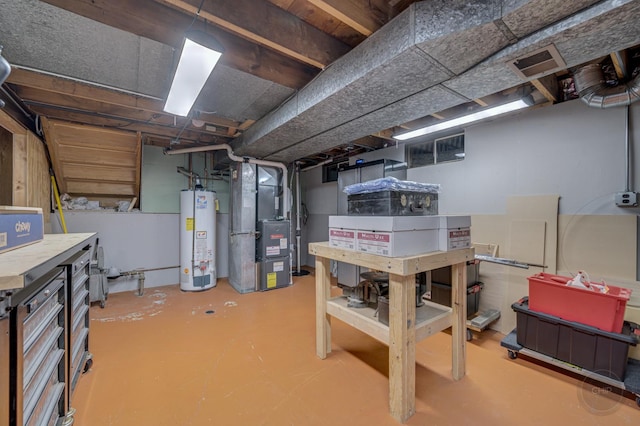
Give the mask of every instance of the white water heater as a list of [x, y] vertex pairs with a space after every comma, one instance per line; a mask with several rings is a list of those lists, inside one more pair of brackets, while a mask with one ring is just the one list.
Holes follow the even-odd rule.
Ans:
[[200, 291], [215, 287], [217, 279], [215, 248], [215, 225], [216, 221], [215, 200], [215, 191], [197, 190], [181, 190], [180, 202], [180, 289], [186, 291]]

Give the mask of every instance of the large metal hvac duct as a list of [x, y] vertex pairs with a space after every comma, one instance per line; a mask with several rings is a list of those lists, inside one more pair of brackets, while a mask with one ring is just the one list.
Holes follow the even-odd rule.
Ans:
[[[9, 63], [6, 59], [2, 57], [2, 47], [0, 44], [0, 85], [2, 85], [11, 72], [11, 67]], [[1, 99], [0, 102], [0, 108], [4, 107], [4, 103]]]
[[434, 113], [523, 83], [523, 79], [510, 71], [506, 63], [553, 43], [568, 68], [638, 43], [638, 31], [630, 22], [640, 19], [640, 2], [631, 0], [577, 0], [570, 2], [539, 0], [506, 1], [502, 0], [429, 0], [415, 3], [355, 48], [326, 68], [311, 82], [279, 107], [253, 125], [231, 144], [238, 154], [288, 163], [315, 152], [319, 152], [396, 125]]
[[11, 69], [10, 65], [6, 59], [2, 57], [1, 52], [2, 54], [2, 46], [0, 46], [0, 85], [3, 84], [6, 79], [9, 75], [11, 71]]
[[616, 86], [610, 86], [606, 85], [604, 75], [600, 64], [591, 64], [578, 69], [574, 74], [574, 82], [576, 90], [581, 100], [590, 107], [603, 108], [607, 108], [621, 106], [625, 106], [640, 100], [640, 75], [630, 82]]

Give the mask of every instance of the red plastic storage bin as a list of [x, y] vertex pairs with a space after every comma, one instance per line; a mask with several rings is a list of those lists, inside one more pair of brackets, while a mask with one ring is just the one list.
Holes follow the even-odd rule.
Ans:
[[545, 273], [539, 273], [528, 278], [529, 282], [529, 310], [559, 317], [565, 320], [588, 325], [606, 331], [617, 333], [622, 331], [626, 306], [631, 294], [631, 290], [614, 286], [607, 284], [609, 291], [604, 293], [565, 285], [572, 278]]

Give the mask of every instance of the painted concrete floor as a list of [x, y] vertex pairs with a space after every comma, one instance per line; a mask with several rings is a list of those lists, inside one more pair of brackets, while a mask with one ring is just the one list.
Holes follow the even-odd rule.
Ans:
[[[315, 356], [314, 276], [294, 277], [294, 286], [261, 293], [239, 294], [222, 278], [217, 287], [201, 293], [182, 293], [177, 285], [147, 289], [141, 298], [130, 292], [109, 295], [105, 310], [94, 304], [91, 309], [90, 349], [93, 355], [93, 366], [79, 381], [71, 404], [77, 409], [74, 426], [125, 425], [311, 425], [398, 425], [388, 413], [388, 348], [382, 344], [333, 318], [332, 352], [324, 361]], [[451, 336], [444, 331], [416, 344], [416, 414], [407, 421], [407, 425], [640, 425], [640, 410], [633, 399], [614, 395], [585, 384], [581, 377], [553, 370], [526, 359], [510, 360], [499, 343], [503, 335], [487, 330], [467, 345], [467, 376], [458, 382], [451, 379]]]

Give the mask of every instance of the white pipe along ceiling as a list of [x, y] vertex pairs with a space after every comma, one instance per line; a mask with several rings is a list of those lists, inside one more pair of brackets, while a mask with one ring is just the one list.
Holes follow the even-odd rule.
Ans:
[[289, 190], [287, 185], [288, 179], [288, 171], [287, 166], [283, 163], [246, 157], [241, 157], [234, 154], [230, 145], [226, 144], [219, 144], [215, 145], [171, 150], [167, 149], [163, 151], [167, 155], [172, 155], [220, 150], [225, 150], [230, 160], [237, 162], [245, 162], [251, 164], [280, 168], [283, 173], [283, 215], [286, 219], [290, 210], [289, 201]]
[[[321, 152], [349, 141], [516, 86], [543, 76], [523, 77], [511, 71], [508, 64], [543, 47], [554, 46], [566, 64], [561, 68], [574, 67], [638, 43], [638, 27], [628, 23], [640, 21], [640, 1], [626, 0], [551, 2], [544, 0], [516, 0], [448, 1], [440, 0], [415, 3], [355, 48], [324, 69], [317, 77], [273, 111], [250, 127], [232, 146], [238, 154], [288, 163], [312, 153]], [[559, 68], [545, 70], [544, 75], [553, 74]]]

